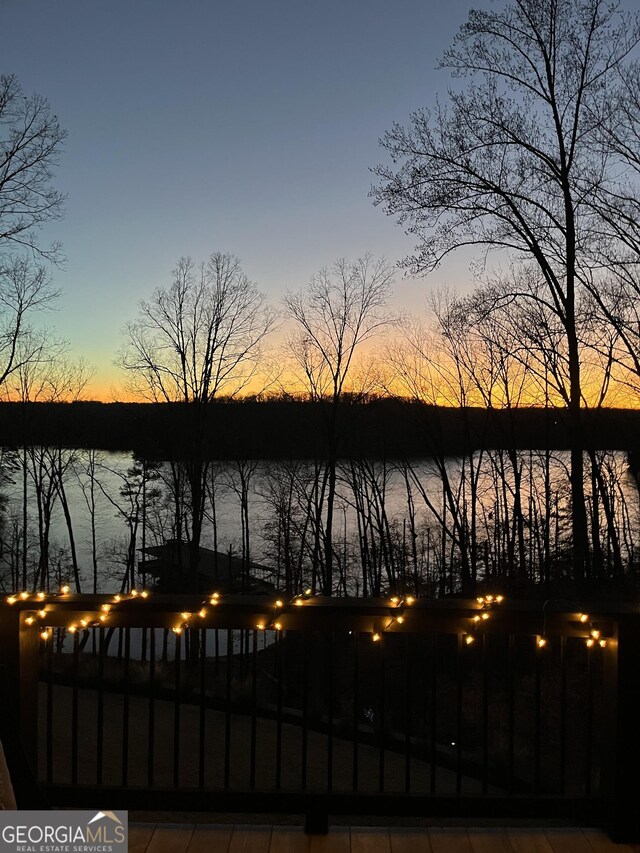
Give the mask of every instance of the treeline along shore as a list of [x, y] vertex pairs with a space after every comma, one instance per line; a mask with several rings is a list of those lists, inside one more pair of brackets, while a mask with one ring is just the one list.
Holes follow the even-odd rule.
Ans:
[[[245, 399], [238, 401], [216, 401], [207, 405], [205, 417], [195, 404], [113, 403], [85, 402], [61, 403], [0, 402], [0, 443], [6, 447], [45, 445], [132, 451], [149, 459], [179, 458], [189, 455], [195, 429], [204, 431], [203, 451], [210, 459], [302, 459], [323, 458], [326, 451], [326, 420], [330, 415], [330, 405], [319, 401]], [[342, 401], [337, 413], [340, 456], [348, 457], [381, 458], [423, 457], [433, 455], [460, 455], [481, 449], [563, 450], [570, 448], [566, 410], [551, 408], [529, 408], [497, 409], [437, 407], [395, 398], [376, 398], [365, 401]], [[586, 450], [625, 450], [635, 459], [640, 452], [640, 410], [602, 408], [583, 411], [584, 446]]]

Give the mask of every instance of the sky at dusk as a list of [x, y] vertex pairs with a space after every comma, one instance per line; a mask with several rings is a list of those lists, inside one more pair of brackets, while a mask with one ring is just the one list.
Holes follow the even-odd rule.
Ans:
[[[90, 396], [108, 399], [121, 374], [113, 365], [124, 323], [136, 316], [137, 302], [169, 283], [176, 260], [184, 254], [203, 261], [212, 251], [232, 252], [242, 259], [244, 270], [277, 306], [285, 291], [301, 288], [318, 269], [340, 257], [355, 258], [370, 250], [395, 262], [410, 252], [414, 242], [367, 197], [373, 178], [369, 168], [387, 159], [377, 141], [395, 120], [405, 124], [412, 109], [434, 104], [436, 93], [446, 94], [449, 74], [434, 67], [472, 5], [466, 0], [450, 0], [446, 4], [417, 0], [107, 0], [0, 0], [1, 73], [15, 73], [27, 95], [36, 92], [46, 96], [68, 135], [55, 184], [68, 195], [65, 218], [46, 227], [45, 237], [62, 241], [67, 260], [54, 279], [63, 292], [56, 311], [46, 318], [98, 371]], [[463, 288], [470, 279], [467, 261], [461, 257], [425, 281], [397, 277], [395, 308], [421, 311], [428, 288], [445, 284]]]

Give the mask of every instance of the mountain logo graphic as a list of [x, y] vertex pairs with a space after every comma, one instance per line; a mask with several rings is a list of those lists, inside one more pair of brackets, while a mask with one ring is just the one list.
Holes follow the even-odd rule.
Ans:
[[121, 821], [113, 811], [98, 811], [94, 817], [88, 822], [88, 825], [92, 824], [98, 821], [106, 818], [111, 820], [120, 825], [122, 825]]

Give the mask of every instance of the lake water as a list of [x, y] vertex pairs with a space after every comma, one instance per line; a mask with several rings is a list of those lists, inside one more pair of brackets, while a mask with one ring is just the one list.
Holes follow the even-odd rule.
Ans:
[[[126, 511], [128, 500], [121, 494], [127, 471], [133, 464], [131, 454], [97, 451], [96, 456], [96, 532], [100, 573], [99, 591], [112, 591], [119, 587], [129, 536], [126, 522], [114, 503]], [[87, 451], [63, 451], [63, 462], [66, 466], [65, 485], [83, 579], [83, 592], [91, 591], [92, 556], [90, 516], [85, 497], [88, 488]], [[259, 462], [252, 466], [248, 495], [251, 558], [258, 563], [273, 564], [273, 548], [265, 536], [265, 526], [274, 520], [273, 501], [268, 495], [270, 478], [278, 473], [278, 463]], [[216, 506], [219, 551], [240, 554], [242, 539], [241, 508], [238, 492], [239, 476], [237, 468], [229, 463], [217, 465]], [[406, 536], [408, 513], [406, 482], [401, 470], [390, 463], [370, 463], [370, 475], [365, 485], [377, 506], [382, 506], [390, 526], [400, 535]], [[638, 528], [638, 495], [622, 453], [607, 456], [605, 471], [616, 499], [615, 512], [626, 538], [634, 537]], [[477, 523], [485, 532], [492, 529], [494, 515], [498, 517], [500, 503], [512, 500], [512, 478], [508, 473], [503, 483], [497, 473], [495, 457], [485, 456], [478, 469]], [[433, 462], [425, 459], [414, 462], [413, 496], [418, 524], [431, 528], [436, 536], [438, 527], [417, 486], [424, 488], [424, 494], [437, 508], [442, 506], [442, 480]], [[352, 487], [341, 479], [334, 518], [334, 544], [339, 553], [342, 549], [357, 559], [358, 527]], [[568, 531], [567, 454], [555, 453], [550, 466], [550, 482], [558, 517], [555, 531], [561, 538]], [[543, 499], [543, 461], [540, 454], [521, 453], [524, 515]], [[2, 486], [7, 502], [3, 535], [5, 555], [10, 544], [12, 518], [17, 530], [22, 524], [22, 474], [18, 468]], [[59, 563], [64, 574], [69, 570], [69, 539], [59, 498], [55, 499], [52, 517], [50, 556], [53, 564]], [[460, 506], [469, 506], [468, 460], [462, 477], [463, 464], [461, 459], [449, 459], [445, 466]], [[31, 533], [30, 560], [37, 563], [37, 513], [33, 477], [28, 484], [28, 527]], [[146, 543], [152, 544], [171, 534], [167, 523], [157, 525], [150, 519]], [[204, 522], [202, 545], [213, 547], [213, 530], [210, 522]], [[312, 479], [310, 464], [299, 471], [300, 490]], [[158, 503], [158, 516], [163, 513], [162, 505], [168, 503], [168, 491], [160, 479], [156, 485], [165, 496]], [[8, 474], [6, 453], [3, 459], [6, 478]], [[635, 548], [635, 538], [624, 546]], [[137, 549], [142, 544], [138, 532]]]

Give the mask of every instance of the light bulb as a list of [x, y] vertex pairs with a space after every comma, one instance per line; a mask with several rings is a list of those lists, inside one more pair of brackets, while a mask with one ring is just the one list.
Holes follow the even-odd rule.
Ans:
[[467, 634], [466, 636], [465, 634], [465, 644], [470, 645], [475, 641], [475, 639], [471, 634]]

